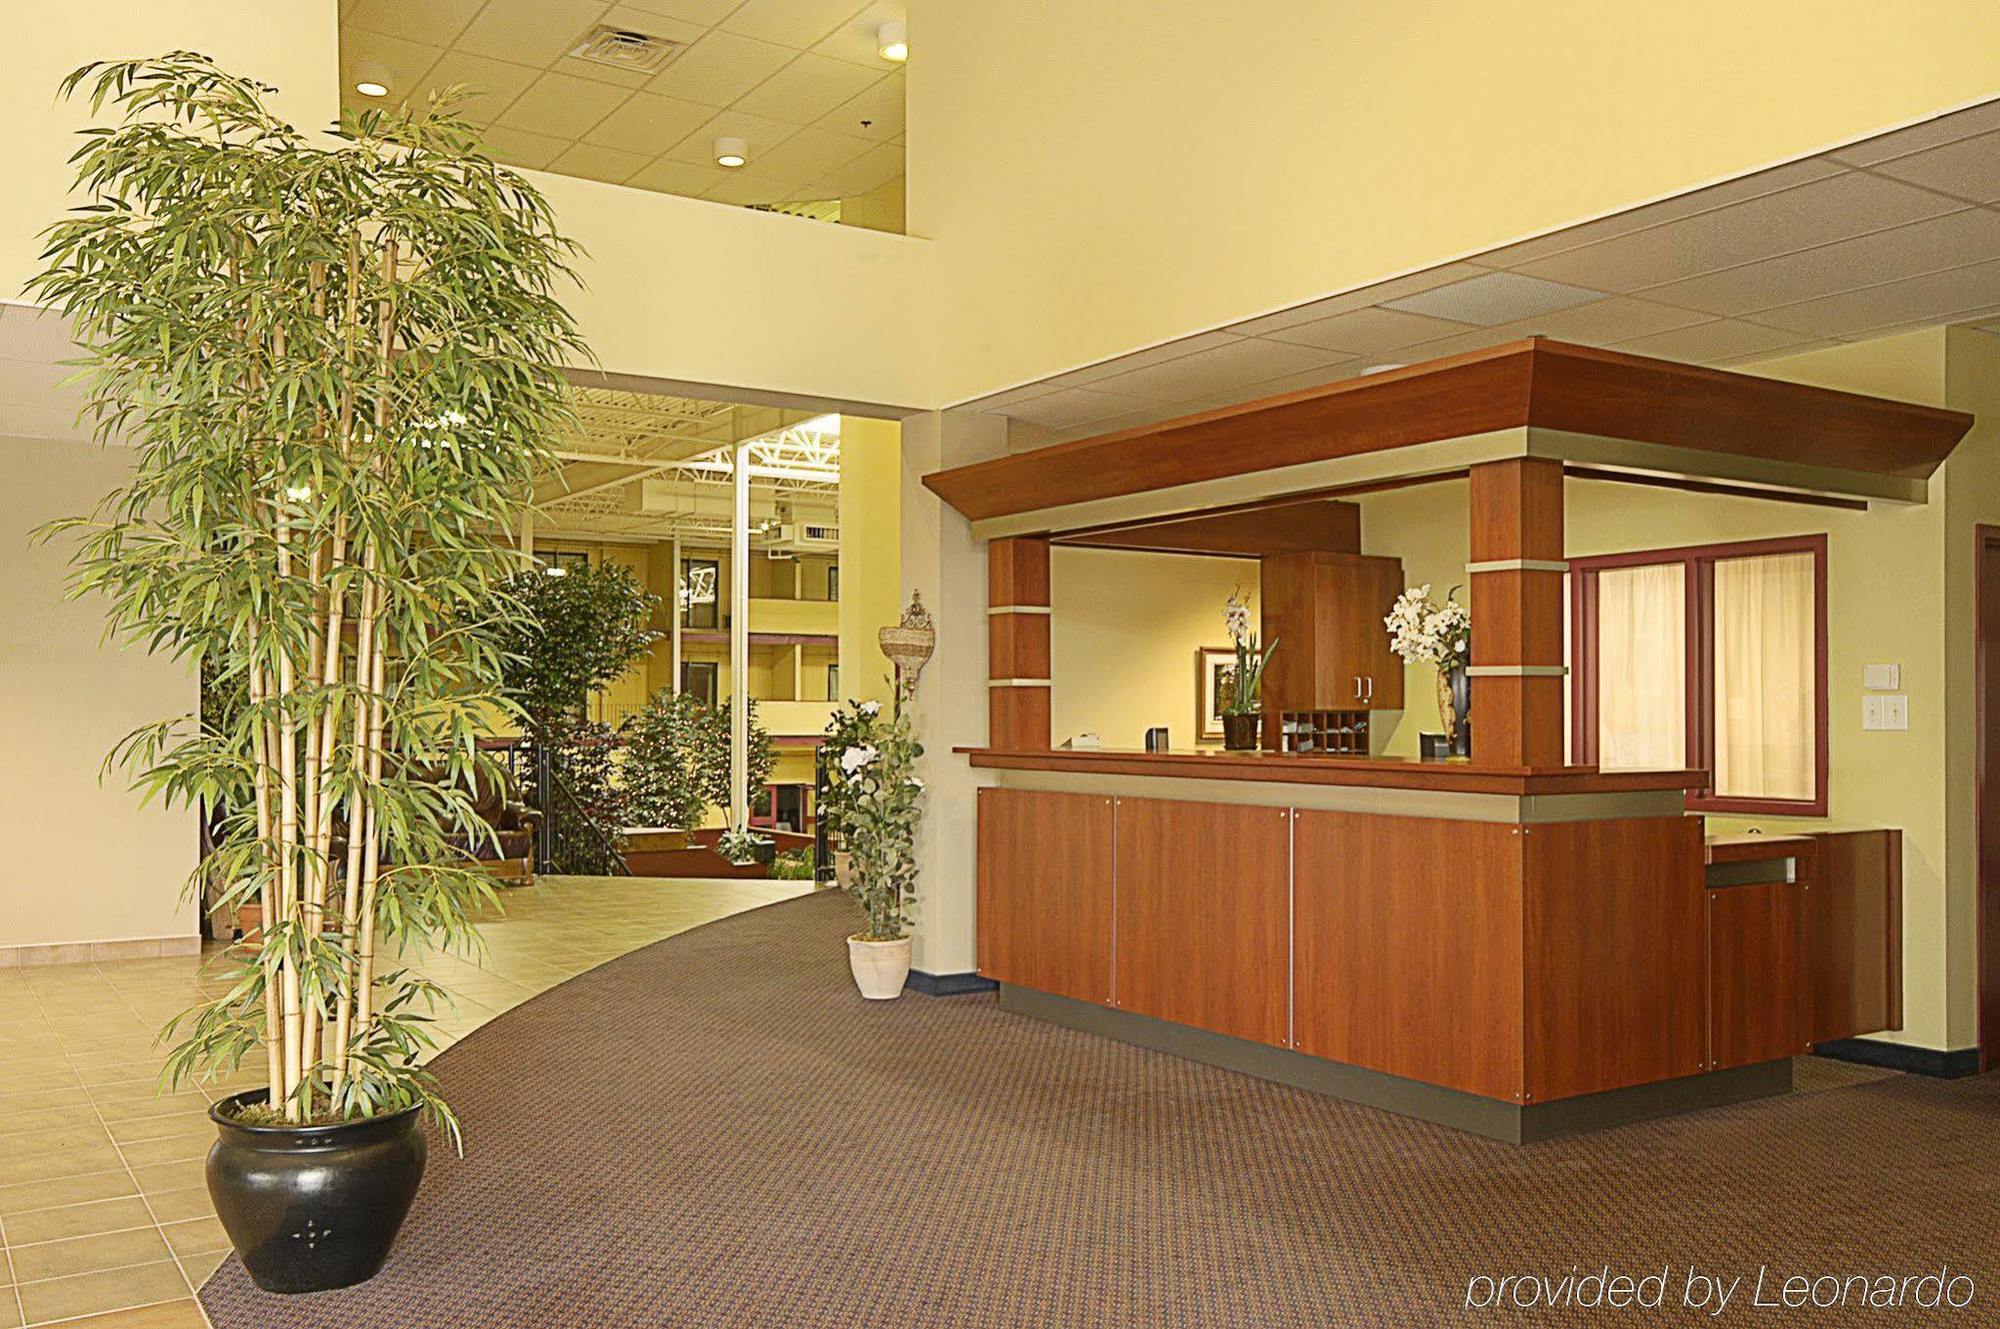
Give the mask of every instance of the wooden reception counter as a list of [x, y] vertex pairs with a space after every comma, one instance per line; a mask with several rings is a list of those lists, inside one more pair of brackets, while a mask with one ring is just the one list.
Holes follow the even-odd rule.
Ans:
[[1818, 1041], [1891, 1026], [1880, 926], [1899, 849], [1828, 854], [1864, 863], [1868, 898], [1810, 926], [1807, 902], [1819, 836], [1705, 844], [1702, 819], [1682, 813], [1683, 791], [1700, 783], [1700, 772], [1546, 771], [1334, 757], [972, 749], [966, 757], [1000, 781], [979, 793], [979, 972], [998, 981], [1010, 1008], [1512, 1141], [1539, 1138], [1789, 1089], [1792, 1057]]

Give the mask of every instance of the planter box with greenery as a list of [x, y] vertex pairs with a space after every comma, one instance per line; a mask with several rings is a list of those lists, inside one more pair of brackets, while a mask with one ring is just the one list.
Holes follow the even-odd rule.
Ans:
[[[253, 944], [230, 952], [237, 981], [169, 1026], [173, 1082], [212, 1078], [254, 1057], [267, 1086], [220, 1101], [208, 1179], [220, 1218], [253, 1277], [267, 1289], [297, 1291], [351, 1284], [378, 1270], [422, 1176], [424, 1111], [456, 1142], [458, 1127], [422, 1062], [437, 988], [393, 959], [411, 949], [475, 944], [472, 914], [495, 898], [492, 881], [451, 848], [487, 834], [470, 801], [502, 666], [493, 628], [512, 612], [500, 587], [519, 564], [488, 533], [510, 530], [568, 404], [558, 365], [583, 351], [553, 291], [570, 251], [537, 191], [484, 156], [448, 108], [360, 114], [331, 142], [304, 135], [265, 110], [267, 88], [180, 51], [161, 58], [86, 66], [63, 85], [119, 112], [115, 126], [86, 130], [75, 160], [82, 203], [52, 229], [36, 294], [66, 313], [87, 350], [83, 374], [99, 434], [131, 443], [131, 478], [90, 516], [57, 527], [75, 540], [76, 589], [103, 595], [117, 637], [186, 660], [246, 694], [232, 718], [168, 717], [129, 736], [117, 753], [146, 793], [217, 810], [216, 846], [200, 875], [220, 884], [222, 908], [256, 902], [264, 922]], [[312, 1244], [287, 1239], [309, 1221], [327, 1235]]]

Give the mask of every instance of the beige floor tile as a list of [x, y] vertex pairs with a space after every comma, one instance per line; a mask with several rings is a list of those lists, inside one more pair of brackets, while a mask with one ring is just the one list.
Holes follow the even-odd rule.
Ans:
[[188, 1284], [177, 1264], [170, 1260], [142, 1266], [100, 1271], [19, 1285], [28, 1325], [33, 1326], [52, 1321], [188, 1298]]
[[11, 1246], [19, 1247], [36, 1243], [134, 1228], [150, 1228], [156, 1221], [155, 1214], [139, 1196], [131, 1196], [73, 1204], [11, 1215], [5, 1219], [5, 1235]]
[[158, 1228], [148, 1227], [95, 1234], [29, 1245], [9, 1245], [16, 1278], [21, 1284], [102, 1270], [146, 1264], [172, 1256]]
[[229, 1250], [229, 1238], [218, 1219], [211, 1216], [163, 1225], [161, 1231], [168, 1245], [176, 1256], [185, 1257]]
[[16, 1292], [10, 1287], [0, 1289], [0, 1329], [14, 1329], [22, 1323], [20, 1305]]
[[203, 1158], [196, 1158], [132, 1167], [132, 1174], [143, 1192], [148, 1193], [184, 1189], [190, 1186], [205, 1184]]
[[212, 1140], [215, 1129], [204, 1107], [162, 1115], [109, 1123], [108, 1130], [112, 1140], [122, 1146], [132, 1145], [200, 1132]]
[[145, 1198], [156, 1220], [162, 1224], [172, 1224], [179, 1221], [213, 1216], [214, 1211], [212, 1201], [204, 1184], [169, 1191], [149, 1193]]
[[79, 1084], [74, 1086], [51, 1090], [43, 1090], [0, 1094], [0, 1115], [22, 1110], [34, 1110], [52, 1107], [83, 1107], [87, 1110], [91, 1101], [88, 1092]]
[[205, 1095], [191, 1090], [169, 1094], [144, 1093], [130, 1096], [102, 1094], [93, 1097], [92, 1101], [98, 1113], [107, 1124], [193, 1112], [206, 1113], [208, 1101]]
[[12, 1158], [0, 1158], [0, 1186], [55, 1179], [103, 1171], [121, 1166], [123, 1160], [106, 1136], [102, 1145], [71, 1145], [55, 1148], [48, 1152]]
[[137, 1168], [143, 1166], [204, 1158], [217, 1137], [215, 1126], [205, 1121], [194, 1128], [157, 1139], [121, 1145], [120, 1149], [128, 1165]]
[[198, 1290], [212, 1277], [215, 1271], [229, 1255], [229, 1251], [226, 1249], [182, 1257], [181, 1262], [188, 1283]]
[[0, 1218], [9, 1218], [16, 1213], [139, 1194], [137, 1185], [121, 1161], [114, 1169], [83, 1175], [0, 1187]]
[[67, 1322], [60, 1329], [210, 1329], [209, 1323], [196, 1301], [188, 1299], [129, 1310], [112, 1312]]

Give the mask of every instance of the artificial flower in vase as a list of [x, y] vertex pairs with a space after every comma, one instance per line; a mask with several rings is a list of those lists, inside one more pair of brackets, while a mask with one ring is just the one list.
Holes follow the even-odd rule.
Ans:
[[1469, 611], [1455, 600], [1456, 586], [1439, 602], [1431, 600], [1429, 584], [1404, 590], [1397, 598], [1384, 621], [1389, 633], [1392, 651], [1406, 662], [1430, 662], [1437, 670], [1436, 684], [1440, 718], [1453, 756], [1470, 756], [1469, 708], [1470, 698], [1468, 670], [1471, 623]]
[[1236, 667], [1227, 684], [1223, 699], [1222, 715], [1225, 750], [1252, 751], [1257, 748], [1263, 674], [1278, 643], [1274, 640], [1260, 650], [1256, 634], [1251, 630], [1248, 597], [1239, 589], [1225, 601], [1225, 622], [1236, 652]]

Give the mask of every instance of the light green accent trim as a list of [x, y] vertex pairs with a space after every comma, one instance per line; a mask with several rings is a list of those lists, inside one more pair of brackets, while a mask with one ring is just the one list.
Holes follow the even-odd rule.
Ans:
[[1561, 665], [1479, 665], [1467, 667], [1468, 677], [1562, 677], [1568, 674], [1568, 667]]
[[990, 605], [986, 611], [989, 616], [1016, 614], [1049, 616], [1053, 611], [1049, 605]]
[[1003, 678], [987, 680], [989, 688], [1008, 688], [1052, 687], [1052, 680], [1048, 678]]
[[1490, 572], [1519, 571], [1533, 571], [1566, 573], [1570, 566], [1568, 562], [1559, 560], [1503, 559], [1467, 563], [1465, 571], [1472, 574]]

